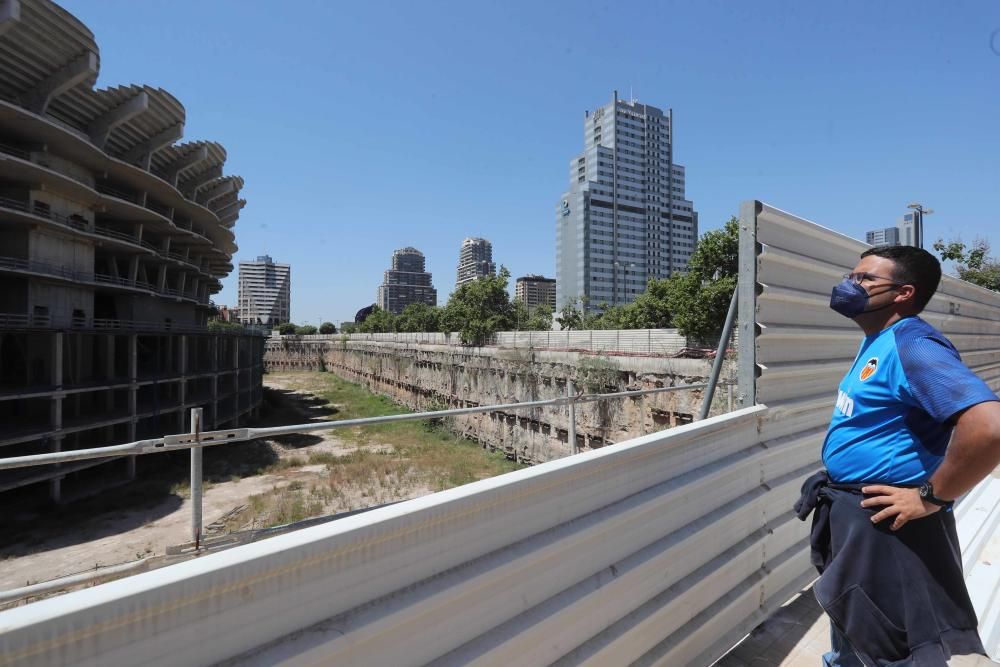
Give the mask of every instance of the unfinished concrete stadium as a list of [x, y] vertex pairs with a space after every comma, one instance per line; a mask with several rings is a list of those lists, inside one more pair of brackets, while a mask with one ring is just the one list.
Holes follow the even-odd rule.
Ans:
[[[225, 335], [210, 333], [207, 325], [222, 278], [233, 270], [234, 225], [246, 201], [240, 198], [241, 177], [222, 174], [227, 152], [218, 142], [181, 142], [186, 109], [167, 91], [142, 84], [96, 89], [100, 54], [92, 32], [71, 14], [48, 0], [0, 0], [0, 450], [4, 456], [106, 445], [185, 430], [184, 414], [192, 406], [204, 406], [206, 425], [236, 425], [261, 403], [263, 337], [246, 330]], [[0, 477], [0, 492], [48, 481], [53, 499], [60, 499], [62, 479], [96, 463], [84, 463]], [[134, 475], [134, 456], [126, 460], [126, 473]]]

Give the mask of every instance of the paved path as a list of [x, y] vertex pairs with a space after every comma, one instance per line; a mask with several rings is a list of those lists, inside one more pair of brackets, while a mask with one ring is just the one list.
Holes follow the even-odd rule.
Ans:
[[[718, 662], [714, 667], [821, 667], [823, 654], [829, 650], [829, 623], [815, 599], [811, 589], [807, 589], [787, 603], [753, 631], [739, 644]], [[999, 663], [993, 662], [981, 656], [957, 656], [949, 662], [950, 667], [996, 667]]]

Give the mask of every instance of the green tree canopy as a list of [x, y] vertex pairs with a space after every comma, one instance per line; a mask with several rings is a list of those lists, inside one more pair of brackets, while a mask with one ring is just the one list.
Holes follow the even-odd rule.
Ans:
[[977, 238], [969, 249], [960, 239], [954, 239], [946, 243], [942, 239], [938, 239], [933, 246], [944, 261], [956, 261], [956, 272], [961, 279], [994, 291], [1000, 291], [1000, 260], [994, 257], [989, 256], [990, 248], [989, 242], [985, 239]]
[[333, 323], [329, 322], [323, 322], [319, 328], [319, 333], [325, 335], [334, 334], [338, 333], [336, 327]]
[[722, 229], [708, 232], [701, 237], [689, 262], [689, 272], [685, 275], [672, 277], [666, 289], [666, 307], [680, 333], [705, 343], [715, 342], [721, 334], [731, 298], [737, 284], [739, 261], [739, 226], [737, 217], [731, 217]]
[[561, 330], [578, 330], [582, 328], [583, 318], [582, 311], [578, 304], [578, 300], [574, 300], [566, 303], [559, 313], [559, 321]]
[[440, 332], [442, 309], [422, 303], [414, 303], [406, 306], [398, 318], [398, 332]]
[[357, 331], [363, 333], [379, 333], [394, 332], [398, 331], [398, 316], [391, 312], [387, 311], [375, 306], [372, 311], [362, 323], [357, 327]]
[[288, 322], [278, 325], [278, 331], [280, 335], [294, 335], [297, 328], [295, 324]]
[[295, 333], [299, 335], [313, 335], [317, 333], [317, 327], [310, 325], [304, 325], [300, 326], [297, 326]]
[[534, 331], [548, 331], [552, 329], [553, 313], [553, 309], [547, 304], [541, 304], [532, 309], [525, 328]]
[[631, 328], [647, 329], [658, 328], [667, 328], [672, 326], [672, 318], [668, 300], [670, 285], [669, 279], [655, 280], [649, 280], [646, 291], [639, 295], [630, 306], [632, 311], [630, 317]]
[[513, 329], [516, 323], [516, 313], [508, 292], [509, 270], [502, 266], [497, 275], [482, 277], [476, 280], [462, 284], [451, 295], [443, 313], [442, 324], [446, 331], [459, 331], [463, 344], [470, 345], [482, 345], [497, 331]]
[[244, 328], [242, 324], [235, 322], [228, 322], [217, 320], [208, 321], [207, 327], [209, 332], [217, 333], [218, 332], [240, 332]]

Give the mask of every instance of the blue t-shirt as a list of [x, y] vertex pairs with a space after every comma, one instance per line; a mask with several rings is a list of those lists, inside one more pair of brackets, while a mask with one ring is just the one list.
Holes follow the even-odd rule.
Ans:
[[904, 318], [878, 333], [865, 338], [852, 367], [840, 384], [836, 405], [822, 450], [823, 461], [833, 481], [843, 483], [878, 482], [893, 484], [921, 484], [931, 476], [943, 459], [953, 426], [951, 419], [960, 411], [982, 402], [999, 400], [986, 384], [962, 363], [957, 351], [945, 336], [917, 316]]

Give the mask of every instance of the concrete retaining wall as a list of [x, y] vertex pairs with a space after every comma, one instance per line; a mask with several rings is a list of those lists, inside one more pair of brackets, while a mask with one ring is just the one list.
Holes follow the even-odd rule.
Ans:
[[[599, 393], [705, 383], [712, 363], [708, 360], [647, 357], [601, 356], [581, 353], [346, 340], [336, 341], [284, 339], [270, 339], [265, 362], [269, 370], [327, 370], [418, 411], [541, 400], [566, 396], [568, 380], [573, 382], [576, 392]], [[700, 408], [704, 391], [697, 389], [578, 405], [576, 417], [578, 450], [585, 451], [692, 421]], [[498, 412], [452, 418], [453, 430], [521, 462], [536, 463], [569, 455], [572, 448], [568, 440], [568, 407], [504, 413]], [[717, 394], [714, 413], [726, 412], [728, 395], [724, 386]]]

